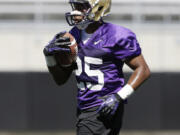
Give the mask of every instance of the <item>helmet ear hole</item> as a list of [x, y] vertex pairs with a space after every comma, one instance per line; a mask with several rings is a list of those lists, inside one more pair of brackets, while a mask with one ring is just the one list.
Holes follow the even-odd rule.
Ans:
[[104, 6], [102, 6], [98, 8], [98, 11], [101, 11], [103, 7]]

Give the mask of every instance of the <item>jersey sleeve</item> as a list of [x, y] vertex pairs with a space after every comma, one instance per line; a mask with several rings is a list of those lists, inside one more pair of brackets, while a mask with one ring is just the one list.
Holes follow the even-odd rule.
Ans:
[[135, 57], [140, 55], [141, 53], [141, 49], [139, 44], [136, 38], [136, 35], [135, 34], [131, 32], [132, 33], [129, 33], [125, 36], [121, 38], [118, 40], [117, 41], [117, 42], [114, 47], [114, 55], [116, 59], [121, 59], [119, 60], [125, 61], [127, 59]]
[[77, 29], [77, 27], [74, 27], [68, 32], [73, 35], [73, 36], [76, 40], [77, 43], [81, 42], [80, 41], [80, 31], [81, 30]]

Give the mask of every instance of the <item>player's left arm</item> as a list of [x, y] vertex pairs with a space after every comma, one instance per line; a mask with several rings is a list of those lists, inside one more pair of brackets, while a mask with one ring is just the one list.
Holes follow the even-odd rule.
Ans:
[[137, 90], [138, 87], [146, 80], [150, 77], [150, 70], [142, 54], [140, 55], [135, 57], [129, 60], [126, 60], [125, 62], [133, 71], [133, 72], [130, 77], [127, 83], [128, 84], [135, 90]]
[[99, 108], [98, 111], [103, 117], [103, 115], [106, 116], [113, 115], [116, 111], [118, 106], [124, 102], [130, 95], [132, 95], [143, 82], [149, 78], [150, 74], [150, 70], [142, 54], [141, 55], [141, 50], [137, 41], [136, 37], [134, 33], [130, 33], [127, 37], [122, 39], [118, 42], [114, 52], [115, 57], [124, 61], [133, 71], [126, 85], [125, 85], [116, 93], [102, 97], [103, 102]]
[[121, 99], [125, 100], [126, 99], [130, 96], [136, 91], [138, 87], [142, 85], [144, 81], [148, 79], [150, 76], [150, 70], [142, 54], [141, 54], [138, 56], [134, 57], [130, 59], [128, 59], [124, 62], [133, 70], [133, 72], [128, 80], [127, 84], [117, 93], [121, 98]]
[[101, 116], [109, 116], [114, 115], [114, 114], [116, 111], [118, 106], [123, 103], [123, 101], [127, 99], [129, 96], [133, 94], [136, 89], [137, 91], [137, 89], [143, 82], [149, 78], [150, 74], [150, 70], [142, 54], [141, 54], [138, 56], [134, 57], [130, 59], [128, 59], [124, 62], [133, 70], [133, 72], [130, 77], [126, 85], [117, 93], [110, 95], [106, 96], [102, 98], [104, 101], [100, 107], [99, 106], [98, 112], [100, 112]]

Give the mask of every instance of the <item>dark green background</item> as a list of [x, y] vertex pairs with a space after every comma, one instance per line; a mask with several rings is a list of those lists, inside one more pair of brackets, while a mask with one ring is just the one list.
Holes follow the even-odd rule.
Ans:
[[[73, 75], [68, 82], [68, 83], [63, 86], [58, 86], [53, 82], [52, 78], [49, 73], [45, 72], [1, 72], [0, 75], [0, 130], [17, 130], [30, 131], [43, 131], [70, 130], [75, 130], [76, 112], [76, 83]], [[150, 79], [144, 83], [135, 94], [131, 96], [127, 105], [126, 105], [123, 128], [130, 130], [163, 130], [180, 129], [180, 73], [152, 73]], [[131, 73], [125, 73], [126, 79]]]

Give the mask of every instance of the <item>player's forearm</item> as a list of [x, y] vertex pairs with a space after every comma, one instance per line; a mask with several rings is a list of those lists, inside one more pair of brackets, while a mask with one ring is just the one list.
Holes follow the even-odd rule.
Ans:
[[57, 85], [61, 85], [65, 83], [69, 78], [73, 70], [73, 68], [72, 67], [62, 68], [58, 66], [53, 66], [55, 67], [48, 67], [48, 69]]
[[147, 65], [142, 65], [140, 66], [134, 70], [134, 71], [130, 77], [127, 83], [132, 86], [132, 87], [135, 91], [144, 81], [148, 79], [150, 75], [150, 71]]
[[133, 94], [136, 89], [137, 91], [137, 89], [144, 81], [148, 79], [150, 75], [150, 71], [147, 64], [146, 63], [142, 55], [141, 55], [139, 56], [138, 56], [128, 61], [126, 61], [126, 64], [134, 71], [130, 77], [127, 83], [118, 93], [122, 99], [126, 99], [131, 95]]
[[141, 66], [137, 68], [136, 68], [133, 73], [130, 77], [127, 84], [118, 92], [118, 95], [124, 100], [126, 99], [133, 94], [136, 89], [150, 76], [150, 71], [148, 67], [147, 66], [143, 67], [145, 66]]

